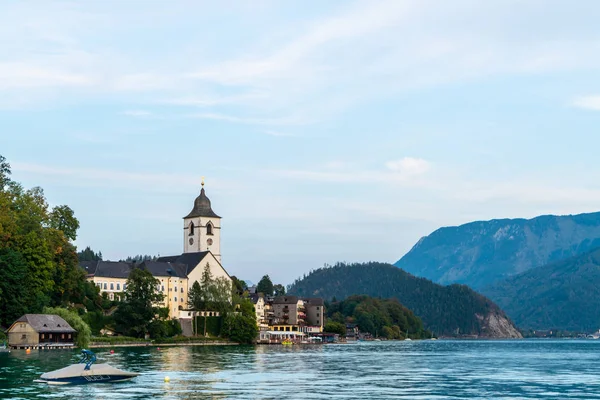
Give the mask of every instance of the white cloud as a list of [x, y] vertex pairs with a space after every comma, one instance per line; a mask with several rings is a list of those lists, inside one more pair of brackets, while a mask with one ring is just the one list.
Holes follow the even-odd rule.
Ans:
[[144, 110], [127, 110], [122, 112], [119, 114], [134, 117], [147, 117], [151, 115], [152, 115], [152, 113], [148, 111]]
[[412, 175], [420, 175], [425, 173], [429, 171], [431, 166], [429, 162], [423, 159], [409, 157], [405, 157], [399, 160], [386, 162], [386, 166], [389, 170], [403, 174]]
[[576, 107], [589, 110], [600, 111], [600, 95], [591, 95], [589, 96], [582, 96], [577, 98], [572, 101], [572, 106]]
[[[178, 174], [150, 173], [141, 173], [106, 169], [59, 167], [40, 164], [15, 162], [10, 164], [15, 173], [24, 173], [49, 177], [59, 178], [61, 183], [71, 186], [105, 186], [109, 187], [120, 186], [130, 187], [135, 184], [137, 188], [152, 189], [160, 191], [168, 190], [175, 191], [191, 187], [199, 186], [199, 177], [195, 176]], [[213, 185], [218, 188], [221, 184], [217, 182]]]
[[20, 62], [0, 62], [0, 90], [19, 88], [46, 87], [61, 86], [86, 86], [90, 85], [94, 82], [90, 77], [83, 74], [67, 72], [59, 69], [46, 67], [28, 63]]
[[[100, 96], [115, 92], [131, 96], [142, 104], [157, 103], [179, 106], [214, 107], [233, 104], [240, 106], [219, 119], [233, 123], [270, 124], [283, 118], [313, 122], [325, 119], [356, 104], [391, 95], [410, 89], [510, 74], [533, 74], [598, 67], [600, 63], [600, 37], [586, 34], [589, 21], [574, 26], [562, 21], [565, 9], [585, 19], [594, 12], [573, 11], [572, 5], [555, 3], [550, 8], [542, 2], [532, 2], [515, 10], [513, 2], [462, 0], [443, 2], [424, 0], [374, 0], [335, 7], [326, 15], [310, 20], [299, 18], [287, 21], [277, 14], [279, 7], [261, 8], [260, 14], [278, 21], [281, 35], [272, 35], [273, 29], [256, 29], [226, 47], [212, 45], [201, 24], [192, 24], [198, 13], [210, 20], [217, 8], [203, 3], [166, 7], [155, 4], [141, 11], [123, 1], [109, 6], [95, 5], [75, 6], [68, 2], [32, 10], [15, 2], [0, 17], [0, 48], [7, 62], [0, 64], [0, 90], [12, 89], [11, 93], [3, 93], [3, 103], [9, 96], [22, 104], [24, 96], [46, 102], [51, 97], [74, 95], [59, 89], [67, 86], [86, 90], [74, 96]], [[172, 34], [173, 26], [186, 25], [192, 27], [191, 35], [155, 41], [151, 32]], [[247, 19], [248, 7], [230, 8], [231, 18]], [[21, 38], [18, 42], [1, 39], [2, 35]], [[43, 90], [55, 89], [40, 97], [34, 89]], [[524, 29], [522, 21], [535, 20]], [[27, 94], [15, 89], [29, 87]], [[99, 42], [99, 32], [108, 32]], [[515, 28], [506, 32], [507, 24]]]
[[298, 118], [292, 117], [259, 118], [247, 117], [239, 117], [230, 115], [215, 113], [192, 113], [185, 116], [189, 118], [204, 119], [224, 121], [241, 124], [256, 125], [302, 125], [308, 123], [308, 121], [304, 121]]

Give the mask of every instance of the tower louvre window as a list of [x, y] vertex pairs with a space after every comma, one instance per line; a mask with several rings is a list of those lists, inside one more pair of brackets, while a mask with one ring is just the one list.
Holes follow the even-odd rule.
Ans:
[[213, 227], [211, 223], [209, 222], [208, 222], [206, 227], [207, 231], [207, 235], [213, 235]]
[[193, 236], [194, 234], [195, 226], [193, 222], [191, 222], [189, 228], [189, 236]]

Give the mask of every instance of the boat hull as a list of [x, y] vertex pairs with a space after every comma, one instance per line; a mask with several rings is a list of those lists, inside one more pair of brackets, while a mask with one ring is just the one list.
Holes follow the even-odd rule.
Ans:
[[52, 385], [82, 384], [95, 383], [109, 383], [122, 382], [127, 381], [132, 379], [138, 375], [131, 376], [109, 375], [87, 375], [85, 376], [78, 376], [61, 378], [53, 379], [38, 379], [37, 382], [46, 383]]

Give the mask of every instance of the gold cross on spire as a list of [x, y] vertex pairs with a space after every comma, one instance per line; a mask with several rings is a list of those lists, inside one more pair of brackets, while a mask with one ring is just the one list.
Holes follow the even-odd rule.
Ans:
[[205, 183], [205, 178], [203, 175], [201, 178], [201, 186], [204, 187]]

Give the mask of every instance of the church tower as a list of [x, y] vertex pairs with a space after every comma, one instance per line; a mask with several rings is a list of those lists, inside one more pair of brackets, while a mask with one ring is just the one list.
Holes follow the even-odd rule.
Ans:
[[221, 262], [220, 242], [221, 218], [212, 210], [210, 201], [205, 193], [204, 184], [204, 180], [202, 180], [202, 188], [199, 196], [195, 199], [193, 209], [188, 215], [184, 217], [184, 253], [211, 251], [217, 260]]

